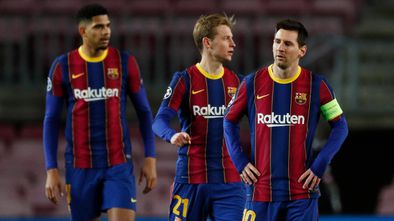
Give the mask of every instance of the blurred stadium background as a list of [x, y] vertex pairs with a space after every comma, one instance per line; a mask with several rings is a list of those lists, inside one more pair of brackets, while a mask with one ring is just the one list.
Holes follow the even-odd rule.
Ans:
[[[161, 99], [173, 72], [198, 62], [199, 55], [193, 43], [192, 34], [194, 23], [201, 14], [221, 12], [236, 16], [237, 22], [234, 32], [237, 49], [230, 66], [236, 73], [247, 74], [273, 61], [271, 47], [275, 24], [279, 19], [292, 17], [301, 20], [310, 32], [309, 52], [302, 62], [303, 66], [327, 76], [335, 90], [339, 101], [346, 114], [350, 129], [349, 137], [334, 160], [323, 187], [323, 195], [320, 201], [322, 221], [345, 220], [394, 220], [394, 202], [393, 155], [389, 148], [394, 130], [394, 0], [173, 0], [4, 0], [0, 0], [0, 220], [47, 220], [56, 221], [64, 220], [68, 215], [65, 203], [54, 207], [44, 196], [45, 173], [42, 146], [42, 122], [44, 113], [46, 78], [51, 63], [56, 56], [79, 46], [81, 42], [73, 17], [80, 6], [86, 3], [97, 2], [109, 8], [112, 25], [112, 45], [122, 49], [130, 50], [138, 59], [154, 114], [157, 110]], [[151, 194], [143, 196], [139, 190], [137, 214], [140, 220], [165, 220], [169, 199], [169, 187], [172, 182], [176, 157], [175, 148], [157, 139], [158, 167], [159, 182], [157, 187]], [[136, 170], [141, 164], [142, 150], [133, 109], [130, 105], [128, 113], [132, 130], [134, 159]], [[314, 145], [318, 148], [323, 136], [319, 135]], [[64, 149], [64, 139], [61, 135], [60, 151]], [[324, 135], [326, 131], [323, 126], [319, 133]], [[63, 156], [59, 155], [61, 166]], [[247, 132], [243, 140], [247, 142]]]

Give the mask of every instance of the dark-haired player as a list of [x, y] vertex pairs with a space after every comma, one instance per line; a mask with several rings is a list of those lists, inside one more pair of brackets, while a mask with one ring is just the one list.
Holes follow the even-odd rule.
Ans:
[[[248, 221], [262, 220], [271, 221], [318, 221], [318, 198], [320, 194], [318, 186], [325, 169], [346, 138], [348, 130], [345, 118], [332, 90], [325, 78], [299, 66], [299, 61], [305, 54], [307, 50], [306, 41], [308, 35], [306, 29], [300, 22], [292, 20], [283, 20], [277, 23], [275, 37], [273, 43], [274, 64], [260, 69], [255, 73], [245, 77], [238, 90], [233, 102], [228, 108], [224, 121], [224, 127], [226, 142], [231, 157], [244, 182], [250, 184], [247, 193], [247, 201], [243, 220]], [[320, 115], [328, 121], [331, 127], [331, 132], [327, 142], [318, 155], [316, 159], [312, 159], [312, 142]], [[248, 116], [251, 135], [251, 156], [246, 156], [240, 145], [238, 123], [244, 114]]]
[[129, 97], [134, 105], [140, 122], [140, 129], [145, 147], [145, 159], [139, 181], [146, 178], [146, 186], [143, 192], [147, 194], [156, 184], [156, 167], [154, 137], [151, 127], [152, 117], [150, 108], [140, 76], [138, 65], [134, 56], [116, 49], [109, 46], [111, 32], [109, 16], [107, 10], [99, 5], [93, 4], [82, 7], [77, 14], [79, 31], [83, 43], [79, 48], [56, 58], [51, 67], [48, 79], [44, 125], [44, 146], [47, 174], [45, 190], [46, 195], [51, 202], [57, 203], [63, 192], [63, 187], [57, 167], [58, 137], [60, 125], [60, 117], [65, 103], [67, 109], [65, 135], [67, 143], [65, 154], [66, 168], [66, 188], [67, 199], [73, 220], [85, 221], [92, 220], [97, 220], [102, 212], [107, 212], [109, 220], [131, 221], [135, 219], [136, 192], [131, 157], [131, 145], [125, 112], [127, 98]]

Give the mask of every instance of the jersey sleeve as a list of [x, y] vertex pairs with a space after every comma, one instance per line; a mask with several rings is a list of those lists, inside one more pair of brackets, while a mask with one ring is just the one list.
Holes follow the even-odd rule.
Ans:
[[320, 106], [321, 112], [324, 118], [329, 122], [331, 129], [328, 139], [326, 143], [321, 150], [312, 164], [311, 169], [318, 177], [322, 177], [328, 165], [331, 161], [334, 156], [339, 150], [346, 138], [348, 134], [348, 128], [346, 120], [342, 110], [339, 105], [336, 99], [332, 89], [326, 80], [322, 79], [320, 83]]
[[242, 171], [249, 162], [249, 161], [241, 146], [240, 139], [240, 133], [238, 124], [240, 120], [245, 113], [247, 109], [247, 98], [246, 81], [244, 80], [239, 87], [236, 94], [230, 102], [226, 111], [223, 123], [224, 131], [224, 135], [227, 148], [230, 156], [238, 172], [241, 173]]
[[172, 118], [176, 116], [176, 114], [180, 107], [184, 98], [187, 89], [185, 79], [180, 72], [175, 73], [171, 82], [164, 95], [163, 100], [161, 104], [152, 126], [154, 133], [165, 141], [170, 142], [171, 138], [176, 132], [173, 128], [170, 127], [170, 123]]
[[63, 74], [59, 59], [56, 59], [53, 63], [50, 70], [47, 81], [47, 87], [46, 100], [45, 113], [43, 125], [43, 135], [44, 153], [46, 168], [47, 169], [57, 168], [58, 135], [59, 137], [61, 115], [64, 103], [64, 89], [62, 81]]
[[153, 132], [151, 126], [153, 121], [153, 117], [152, 113], [143, 83], [140, 73], [139, 67], [135, 57], [130, 55], [128, 59], [128, 65], [127, 63], [128, 70], [127, 87], [129, 91], [129, 95], [134, 107], [136, 111], [139, 122], [139, 127], [143, 141], [144, 145], [145, 157], [156, 157], [155, 149], [155, 145]]
[[245, 76], [240, 74], [237, 74], [237, 76], [239, 80], [239, 82], [242, 82]]
[[140, 69], [135, 57], [129, 54], [127, 66], [129, 75], [128, 80], [128, 89], [130, 93], [138, 93], [141, 88], [143, 84], [143, 82], [141, 78]]
[[245, 113], [246, 113], [247, 109], [247, 96], [246, 81], [242, 81], [235, 95], [229, 103], [226, 111], [225, 118], [225, 119], [234, 123], [238, 123]]
[[323, 78], [320, 83], [319, 91], [320, 97], [320, 107], [321, 113], [325, 120], [330, 121], [334, 120], [338, 120], [339, 117], [343, 112], [336, 98], [332, 88], [330, 86], [327, 81]]
[[176, 112], [178, 111], [181, 105], [185, 95], [187, 88], [186, 81], [183, 72], [178, 72], [176, 73], [175, 73], [172, 80], [171, 81], [169, 86], [166, 91], [164, 95], [163, 100], [160, 106], [160, 108], [166, 107], [170, 108]]

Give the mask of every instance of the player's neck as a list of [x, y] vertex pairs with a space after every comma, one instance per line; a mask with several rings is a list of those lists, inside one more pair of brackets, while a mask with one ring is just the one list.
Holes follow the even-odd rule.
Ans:
[[104, 52], [105, 54], [105, 50], [98, 49], [91, 47], [86, 44], [83, 44], [81, 47], [82, 52], [87, 56], [90, 57], [99, 57], [103, 55]]
[[288, 79], [293, 77], [297, 74], [298, 70], [298, 65], [299, 64], [290, 66], [285, 69], [280, 68], [278, 65], [274, 64], [272, 67], [272, 71], [275, 77], [282, 79]]
[[208, 73], [212, 75], [218, 75], [222, 73], [223, 68], [223, 64], [221, 62], [215, 61], [211, 61], [203, 57], [199, 63], [200, 67], [202, 68]]

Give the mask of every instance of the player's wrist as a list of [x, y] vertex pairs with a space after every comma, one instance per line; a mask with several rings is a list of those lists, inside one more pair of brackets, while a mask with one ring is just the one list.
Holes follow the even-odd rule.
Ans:
[[147, 157], [145, 157], [145, 161], [148, 162], [156, 163], [156, 158], [151, 156]]
[[59, 174], [58, 168], [49, 168], [51, 169], [47, 169], [47, 175]]

